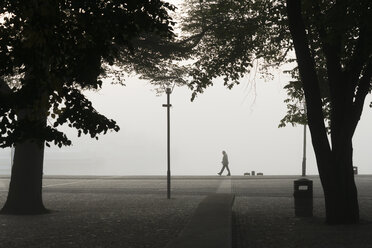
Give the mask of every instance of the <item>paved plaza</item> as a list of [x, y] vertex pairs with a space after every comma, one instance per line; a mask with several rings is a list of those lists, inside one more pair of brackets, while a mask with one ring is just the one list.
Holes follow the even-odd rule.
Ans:
[[[181, 232], [192, 216], [199, 204], [207, 195], [229, 191], [236, 195], [233, 207], [232, 238], [233, 248], [270, 247], [325, 247], [329, 248], [352, 247], [372, 247], [372, 176], [357, 175], [356, 180], [359, 192], [361, 219], [361, 224], [349, 226], [328, 226], [324, 224], [324, 200], [318, 177], [310, 177], [314, 182], [314, 218], [294, 218], [293, 181], [299, 177], [291, 176], [237, 176], [229, 177], [207, 176], [184, 177], [178, 176], [172, 178], [172, 199], [166, 199], [166, 177], [45, 177], [43, 195], [45, 206], [53, 212], [49, 214], [32, 216], [14, 216], [0, 215], [0, 247], [94, 247], [163, 248]], [[0, 205], [4, 204], [6, 198], [9, 179], [3, 176], [0, 180]]]

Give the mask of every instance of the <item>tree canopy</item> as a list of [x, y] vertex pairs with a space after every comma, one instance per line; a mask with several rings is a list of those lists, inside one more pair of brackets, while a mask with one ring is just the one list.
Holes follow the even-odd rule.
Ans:
[[[188, 66], [184, 77], [193, 91], [193, 98], [209, 86], [213, 85], [213, 78], [222, 77], [226, 86], [230, 88], [239, 83], [239, 79], [251, 69], [254, 61], [259, 60], [262, 74], [270, 74], [271, 69], [294, 59], [293, 52], [297, 63], [295, 82], [289, 82], [286, 88], [289, 92], [289, 99], [304, 98], [306, 102], [306, 118], [310, 129], [320, 177], [325, 195], [326, 210], [328, 223], [356, 223], [359, 219], [357, 192], [353, 176], [352, 149], [352, 138], [362, 112], [366, 95], [370, 93], [372, 72], [372, 2], [368, 0], [341, 0], [335, 1], [313, 0], [289, 0], [283, 1], [263, 0], [259, 1], [249, 0], [187, 0], [181, 26], [188, 35], [184, 42], [189, 44], [191, 62]], [[286, 122], [304, 122], [304, 116], [295, 116], [300, 109], [295, 106], [289, 113], [291, 118], [283, 120], [282, 125]], [[330, 141], [327, 135], [327, 130], [324, 120], [329, 118]]]
[[[97, 112], [81, 91], [99, 89], [105, 76], [105, 65], [112, 65], [125, 60], [124, 56], [136, 56], [133, 51], [138, 45], [136, 41], [150, 34], [165, 39], [173, 38], [171, 19], [167, 11], [175, 10], [173, 6], [160, 0], [152, 1], [124, 1], [120, 0], [106, 1], [99, 0], [89, 1], [62, 1], [58, 0], [38, 1], [13, 1], [4, 1], [0, 4], [1, 14], [3, 21], [0, 25], [0, 130], [0, 147], [6, 147], [28, 138], [42, 139], [60, 146], [72, 144], [69, 138], [57, 128], [65, 123], [77, 129], [79, 136], [83, 133], [96, 138], [98, 134], [105, 133], [109, 130], [120, 130], [114, 120], [109, 119]], [[49, 116], [47, 125], [38, 125], [34, 118], [42, 118]], [[150, 52], [151, 48], [146, 47], [140, 49]], [[128, 66], [134, 61], [128, 61]]]
[[[83, 133], [95, 138], [111, 130], [118, 131], [119, 127], [114, 121], [97, 112], [92, 104], [84, 95], [84, 90], [96, 90], [101, 88], [103, 78], [115, 72], [113, 65], [126, 68], [153, 66], [163, 60], [157, 47], [145, 46], [144, 42], [150, 37], [156, 37], [156, 44], [173, 38], [172, 20], [168, 12], [174, 10], [173, 6], [160, 0], [109, 0], [31, 0], [27, 1], [9, 0], [0, 3], [0, 75], [0, 147], [15, 146], [15, 153], [7, 201], [0, 212], [10, 214], [38, 214], [47, 212], [42, 201], [42, 190], [44, 143], [48, 146], [53, 142], [59, 146], [70, 145], [71, 141], [60, 129], [61, 125], [65, 124], [78, 130], [78, 137]], [[140, 55], [139, 51], [148, 55], [149, 63], [142, 63], [146, 58], [133, 59]]]
[[282, 5], [275, 1], [208, 1], [189, 0], [185, 2], [187, 7], [186, 15], [182, 20], [182, 30], [190, 35], [194, 44], [192, 47], [193, 53], [192, 57], [195, 61], [191, 67], [189, 75], [193, 78], [189, 84], [194, 91], [193, 98], [199, 93], [212, 84], [212, 79], [218, 77], [222, 77], [226, 86], [230, 89], [235, 84], [239, 84], [239, 79], [245, 74], [249, 72], [255, 60], [261, 61], [261, 72], [267, 73], [268, 66], [275, 66], [286, 60], [285, 56], [292, 44], [284, 37], [288, 37], [289, 33], [285, 28], [285, 20], [283, 17], [284, 10]]

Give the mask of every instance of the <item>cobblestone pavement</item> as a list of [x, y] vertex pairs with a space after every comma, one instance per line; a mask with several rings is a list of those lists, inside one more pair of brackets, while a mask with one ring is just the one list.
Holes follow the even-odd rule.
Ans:
[[324, 223], [325, 218], [324, 201], [320, 183], [318, 178], [311, 178], [314, 183], [314, 217], [310, 218], [294, 218], [293, 182], [294, 178], [284, 178], [280, 177], [268, 178], [234, 178], [232, 184], [232, 190], [236, 195], [235, 202], [233, 208], [234, 213], [233, 240], [233, 247], [236, 248], [269, 248], [284, 247], [289, 248], [293, 247], [310, 248], [371, 248], [372, 246], [372, 176], [357, 176], [356, 180], [359, 191], [360, 213], [362, 221], [361, 225], [348, 225], [329, 226]]
[[[215, 192], [219, 184], [219, 179], [173, 179], [172, 184], [172, 200], [166, 200], [166, 178], [55, 178], [44, 180], [44, 202], [47, 208], [53, 210], [51, 214], [31, 216], [16, 216], [0, 215], [0, 247], [8, 248], [17, 247], [37, 248], [48, 247], [98, 247], [159, 248], [163, 247], [180, 232], [199, 203], [207, 194]], [[0, 179], [0, 205], [5, 203], [7, 188], [7, 179]]]
[[[31, 216], [14, 216], [0, 215], [0, 247], [28, 247], [32, 248], [57, 247], [93, 247], [162, 248], [182, 230], [199, 203], [207, 195], [216, 192], [228, 177], [173, 177], [172, 182], [172, 200], [166, 200], [166, 177], [47, 177], [44, 181], [43, 198], [47, 208], [53, 210], [50, 214]], [[372, 248], [372, 176], [356, 176], [359, 193], [361, 224], [349, 226], [328, 226], [324, 224], [324, 202], [319, 180], [315, 177], [311, 178], [314, 182], [314, 218], [294, 218], [293, 182], [297, 177], [236, 177], [231, 178], [232, 191], [236, 196], [233, 208], [234, 217], [233, 224], [233, 248], [274, 248], [278, 247], [333, 248]], [[5, 178], [0, 178], [0, 206], [5, 202], [9, 180]]]

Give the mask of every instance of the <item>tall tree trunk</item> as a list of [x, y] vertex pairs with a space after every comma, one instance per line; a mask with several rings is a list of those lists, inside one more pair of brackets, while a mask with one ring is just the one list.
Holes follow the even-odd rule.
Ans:
[[15, 151], [7, 200], [0, 213], [5, 214], [39, 214], [46, 213], [49, 211], [43, 206], [42, 195], [43, 161], [44, 159], [44, 139], [40, 135], [45, 127], [47, 121], [46, 108], [34, 110], [32, 107], [27, 107], [17, 111], [18, 122], [23, 139], [15, 144]]
[[308, 126], [310, 130], [319, 173], [325, 196], [326, 216], [327, 223], [332, 224], [350, 224], [359, 222], [359, 209], [357, 197], [357, 191], [354, 180], [352, 156], [353, 151], [352, 144], [353, 125], [349, 123], [343, 123], [346, 119], [338, 115], [343, 112], [332, 113], [337, 115], [338, 123], [332, 123], [332, 149], [330, 146], [325, 129], [319, 85], [315, 65], [314, 57], [311, 55], [306, 34], [306, 28], [302, 17], [301, 8], [301, 1], [297, 0], [287, 0], [287, 7], [289, 26], [293, 41], [297, 59], [301, 80], [303, 84], [307, 107]]
[[329, 224], [355, 224], [359, 222], [359, 207], [358, 203], [357, 190], [355, 185], [354, 178], [353, 174], [346, 170], [339, 170], [336, 177], [335, 176], [324, 184], [324, 188], [326, 208], [326, 222]]
[[335, 131], [332, 135], [332, 154], [330, 171], [327, 173], [328, 177], [324, 184], [324, 189], [326, 204], [326, 211], [327, 223], [332, 224], [353, 224], [359, 222], [359, 208], [357, 190], [354, 179], [353, 162], [353, 156], [352, 137], [349, 123], [341, 122], [337, 123], [335, 120], [336, 124], [334, 126]]
[[16, 145], [13, 165], [12, 169], [10, 185], [7, 200], [1, 211], [2, 214], [40, 214], [48, 212], [43, 204], [42, 197], [43, 157], [44, 159], [44, 143], [28, 140]]
[[5, 214], [38, 214], [47, 213], [48, 211], [44, 206], [42, 199], [42, 188], [45, 130], [47, 123], [48, 111], [50, 107], [49, 100], [51, 88], [49, 85], [53, 83], [50, 73], [50, 61], [47, 50], [43, 47], [35, 47], [30, 55], [32, 56], [31, 63], [24, 65], [25, 74], [23, 80], [21, 89], [18, 93], [18, 104], [12, 109], [16, 112], [17, 120], [15, 150], [14, 159], [11, 174], [11, 178], [7, 200], [0, 213]]

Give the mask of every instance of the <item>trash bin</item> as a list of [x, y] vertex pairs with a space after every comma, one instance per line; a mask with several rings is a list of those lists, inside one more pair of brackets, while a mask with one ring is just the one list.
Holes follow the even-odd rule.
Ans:
[[295, 215], [297, 217], [309, 217], [313, 216], [313, 181], [305, 178], [300, 178], [302, 179], [295, 180], [294, 183], [294, 192], [293, 197], [294, 195]]

